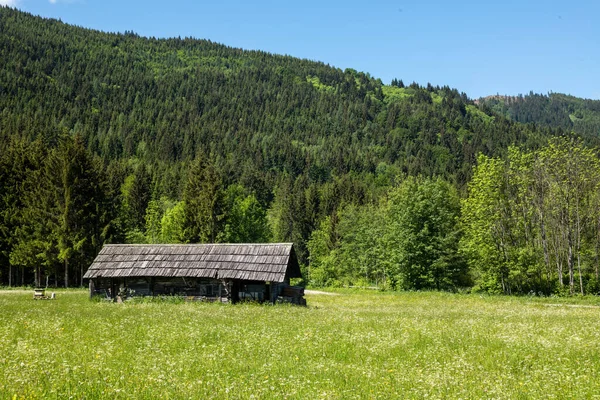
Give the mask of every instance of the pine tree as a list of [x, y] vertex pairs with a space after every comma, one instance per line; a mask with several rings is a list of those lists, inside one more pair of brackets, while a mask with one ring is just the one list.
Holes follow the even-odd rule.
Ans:
[[127, 177], [121, 189], [123, 202], [122, 209], [122, 218], [125, 223], [126, 230], [130, 231], [134, 230], [143, 231], [145, 224], [146, 211], [151, 195], [150, 184], [151, 186], [151, 177], [145, 165], [139, 165], [133, 174]]
[[[29, 177], [25, 199], [26, 204], [23, 211], [25, 223], [18, 232], [18, 244], [11, 255], [11, 262], [36, 268], [36, 282], [39, 283], [37, 265], [45, 265], [47, 273], [53, 272], [58, 281], [58, 262], [62, 264], [63, 282], [66, 288], [73, 282], [81, 283], [81, 277], [100, 246], [103, 221], [103, 204], [105, 204], [100, 175], [90, 153], [85, 149], [81, 136], [73, 138], [65, 136], [61, 138], [59, 146], [50, 152], [41, 169]], [[81, 274], [79, 279], [74, 279], [70, 273], [77, 271]]]
[[216, 243], [219, 234], [223, 229], [225, 214], [224, 216], [225, 206], [224, 191], [222, 187], [222, 179], [212, 163], [207, 161], [203, 156], [199, 156], [192, 163], [189, 170], [186, 184], [183, 195], [185, 211], [184, 234], [185, 238], [188, 243]]
[[[36, 265], [35, 255], [38, 251], [29, 251], [22, 249], [22, 256], [17, 256], [19, 242], [23, 238], [31, 235], [31, 230], [28, 224], [27, 212], [24, 212], [27, 194], [26, 189], [28, 181], [36, 181], [41, 167], [45, 152], [41, 142], [37, 141], [31, 143], [18, 138], [13, 138], [0, 149], [0, 265], [8, 266], [8, 270], [0, 269], [0, 274], [5, 282], [10, 286], [16, 282], [14, 266], [19, 267], [20, 276], [19, 283], [23, 284], [25, 280], [26, 267]], [[39, 274], [35, 274], [36, 280]]]

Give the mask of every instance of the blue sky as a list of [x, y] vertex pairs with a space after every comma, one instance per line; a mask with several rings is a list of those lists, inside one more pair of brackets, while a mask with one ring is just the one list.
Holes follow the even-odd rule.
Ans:
[[496, 93], [514, 95], [531, 91], [540, 93], [559, 92], [587, 98], [600, 99], [600, 1], [545, 1], [539, 0], [469, 1], [416, 0], [390, 1], [323, 1], [307, 0], [290, 2], [253, 0], [189, 1], [121, 0], [0, 0], [0, 4], [8, 4], [37, 15], [58, 18], [67, 23], [107, 31], [133, 30], [141, 35], [158, 37], [189, 36], [208, 39], [231, 46], [265, 51], [321, 61], [340, 68], [352, 68], [369, 73], [387, 83], [396, 77], [407, 83], [415, 81], [421, 84], [448, 85], [465, 92], [473, 98]]

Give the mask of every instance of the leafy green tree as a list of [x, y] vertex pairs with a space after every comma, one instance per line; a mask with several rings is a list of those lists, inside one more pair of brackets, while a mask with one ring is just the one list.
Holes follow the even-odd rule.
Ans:
[[509, 293], [507, 261], [508, 229], [506, 225], [507, 206], [506, 194], [503, 190], [505, 167], [504, 161], [480, 155], [470, 184], [468, 197], [462, 200], [462, 219], [464, 234], [461, 244], [461, 248], [468, 261], [477, 283], [481, 289], [493, 292], [499, 291]]
[[596, 152], [584, 146], [582, 142], [568, 137], [552, 139], [546, 146], [531, 153], [512, 148], [506, 161], [481, 156], [469, 188], [469, 196], [462, 201], [464, 236], [461, 247], [471, 264], [478, 286], [485, 290], [512, 293], [542, 292], [548, 294], [555, 292], [564, 293], [565, 273], [568, 278], [568, 293], [572, 294], [577, 290], [584, 295], [586, 287], [596, 287], [591, 277], [595, 276], [595, 269], [590, 266], [596, 262], [597, 246], [598, 229], [597, 196], [600, 180], [600, 165]]
[[361, 207], [349, 205], [340, 210], [337, 231], [339, 238], [339, 245], [337, 261], [347, 269], [344, 274], [348, 278], [352, 279], [354, 283], [360, 286], [381, 285], [386, 285], [390, 278], [395, 278], [395, 274], [389, 268], [389, 252], [384, 241], [386, 226], [384, 210], [381, 206], [369, 204]]
[[162, 197], [157, 200], [151, 200], [148, 205], [145, 219], [146, 223], [145, 232], [145, 242], [150, 243], [172, 243], [169, 241], [165, 241], [163, 234], [163, 220], [167, 213], [176, 206], [177, 203], [165, 197]]
[[385, 243], [382, 239], [386, 228], [384, 208], [374, 205], [358, 206], [350, 204], [324, 219], [317, 230], [313, 231], [308, 246], [310, 257], [309, 279], [311, 283], [320, 286], [359, 285], [357, 286], [386, 285], [395, 274], [390, 274], [390, 269], [387, 262], [389, 253], [383, 245]]
[[[549, 213], [554, 223], [551, 234], [556, 237], [555, 241], [557, 253], [556, 257], [560, 260], [561, 254], [566, 254], [565, 260], [567, 265], [569, 281], [569, 290], [572, 295], [575, 291], [575, 275], [578, 275], [579, 293], [584, 294], [583, 270], [582, 264], [584, 241], [586, 237], [595, 236], [588, 233], [590, 229], [596, 228], [597, 211], [594, 199], [600, 187], [600, 163], [595, 151], [584, 146], [582, 142], [573, 138], [555, 138], [549, 142], [548, 146], [539, 151], [539, 156], [546, 170], [543, 176], [547, 181], [549, 189], [548, 203]], [[559, 274], [559, 281], [562, 285], [562, 269]]]
[[402, 287], [409, 289], [426, 289], [449, 290], [470, 284], [465, 263], [457, 251], [461, 233], [457, 226], [460, 210], [459, 198], [455, 189], [448, 183], [439, 179], [434, 180], [409, 177], [390, 193], [387, 214], [390, 225], [386, 237], [393, 250], [392, 261], [398, 264]]
[[267, 242], [270, 240], [271, 234], [266, 215], [266, 212], [254, 195], [252, 194], [246, 196], [242, 187], [238, 185], [233, 185], [228, 188], [226, 195], [226, 203], [228, 204], [227, 217], [221, 241], [232, 243], [256, 243]]
[[386, 199], [377, 204], [367, 204], [363, 206], [347, 205], [331, 216], [324, 219], [317, 230], [312, 233], [308, 246], [310, 253], [310, 281], [315, 285], [352, 284], [411, 289], [427, 289], [450, 290], [470, 284], [467, 267], [458, 250], [460, 234], [457, 224], [460, 208], [457, 192], [450, 184], [442, 180], [407, 178], [396, 188], [389, 191]]
[[327, 216], [320, 224], [318, 228], [312, 232], [310, 239], [307, 244], [309, 255], [309, 267], [307, 271], [308, 275], [306, 278], [310, 285], [321, 287], [330, 286], [336, 286], [336, 283], [340, 283], [343, 273], [341, 266], [337, 261], [337, 257], [339, 244], [337, 229], [337, 212], [331, 216]]
[[185, 243], [185, 203], [181, 201], [176, 203], [173, 207], [166, 210], [161, 220], [161, 237], [163, 243]]

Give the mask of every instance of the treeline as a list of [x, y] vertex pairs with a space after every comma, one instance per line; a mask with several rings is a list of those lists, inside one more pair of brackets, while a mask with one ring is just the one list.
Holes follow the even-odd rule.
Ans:
[[294, 241], [300, 258], [306, 283], [315, 286], [370, 286], [399, 290], [470, 290], [510, 294], [600, 294], [600, 163], [596, 149], [584, 145], [581, 139], [570, 136], [552, 138], [547, 145], [535, 150], [510, 149], [507, 158], [480, 156], [464, 197], [453, 184], [440, 177], [408, 176], [397, 171], [384, 170], [372, 175], [345, 175], [320, 185], [310, 181], [307, 175], [279, 177], [271, 202], [264, 204], [258, 191], [237, 183], [230, 183], [209, 156], [202, 155], [187, 164], [182, 197], [177, 200], [152, 195], [153, 171], [142, 164], [108, 163], [86, 150], [81, 137], [64, 135], [56, 148], [47, 149], [38, 141], [14, 139], [1, 147], [0, 160], [0, 246], [3, 261], [2, 280], [8, 284], [81, 285], [83, 273], [104, 243], [185, 243]]
[[463, 200], [463, 248], [480, 289], [510, 293], [600, 293], [600, 166], [597, 149], [585, 147], [578, 138], [554, 138], [543, 148], [531, 153], [512, 148], [506, 160], [481, 156], [469, 187], [469, 196]]
[[528, 123], [554, 127], [559, 127], [568, 131], [574, 131], [584, 136], [593, 137], [600, 137], [600, 100], [584, 99], [558, 93], [552, 93], [545, 95], [531, 92], [527, 95], [511, 96], [491, 96], [478, 100], [482, 105], [515, 121], [522, 123]]
[[387, 185], [392, 175], [387, 170], [377, 176], [348, 174], [319, 185], [304, 174], [296, 177], [286, 174], [279, 176], [274, 192], [263, 193], [260, 176], [246, 185], [230, 180], [209, 155], [200, 154], [193, 160], [184, 164], [181, 199], [173, 199], [159, 194], [155, 168], [132, 160], [107, 162], [86, 149], [82, 137], [65, 134], [59, 138], [57, 146], [49, 149], [39, 139], [32, 142], [15, 136], [0, 146], [0, 279], [7, 285], [46, 284], [57, 286], [81, 285], [83, 274], [104, 243], [244, 243], [278, 241], [294, 241], [301, 262], [305, 265], [308, 259], [306, 243], [317, 222], [325, 215], [338, 208], [341, 203], [364, 204], [376, 196], [378, 186]]
[[405, 177], [399, 180], [398, 184], [388, 190], [375, 202], [362, 206], [348, 204], [323, 220], [317, 230], [312, 233], [308, 245], [310, 253], [310, 264], [307, 272], [309, 283], [318, 286], [368, 286], [375, 285], [380, 288], [411, 290], [453, 290], [472, 286], [465, 259], [459, 252], [459, 242], [461, 235], [459, 224], [460, 206], [459, 197], [454, 186], [441, 179]]
[[455, 290], [463, 288], [494, 293], [517, 294], [600, 294], [600, 165], [597, 150], [584, 146], [581, 140], [573, 137], [556, 137], [542, 148], [530, 152], [511, 147], [507, 158], [480, 156], [466, 196], [461, 199], [449, 183], [441, 179], [407, 177], [388, 190], [377, 202], [360, 207], [350, 204], [324, 219], [309, 241], [310, 259], [309, 280], [314, 285], [330, 286], [353, 285], [366, 286], [376, 282], [378, 286], [413, 290], [432, 289]]
[[151, 197], [152, 177], [145, 165], [105, 164], [85, 148], [81, 136], [60, 136], [58, 146], [49, 150], [38, 141], [30, 142], [20, 139], [13, 139], [0, 147], [0, 246], [2, 265], [0, 272], [3, 282], [9, 285], [44, 284], [59, 286], [81, 285], [83, 274], [104, 243], [124, 242], [133, 243], [268, 242], [271, 238], [265, 209], [251, 191], [238, 184], [224, 186], [219, 174], [207, 159], [199, 157], [190, 164], [181, 201]]

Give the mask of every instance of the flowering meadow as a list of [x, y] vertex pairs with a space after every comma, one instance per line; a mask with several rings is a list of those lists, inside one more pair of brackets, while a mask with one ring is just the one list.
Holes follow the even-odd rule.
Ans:
[[595, 299], [569, 300], [424, 293], [339, 292], [335, 295], [307, 294], [308, 307], [280, 305], [137, 302], [121, 304], [89, 301], [85, 290], [58, 291], [56, 300], [32, 301], [32, 291], [8, 290], [0, 292], [0, 398], [17, 399], [55, 398], [96, 399], [166, 398], [269, 399], [518, 398], [600, 398], [600, 310]]

